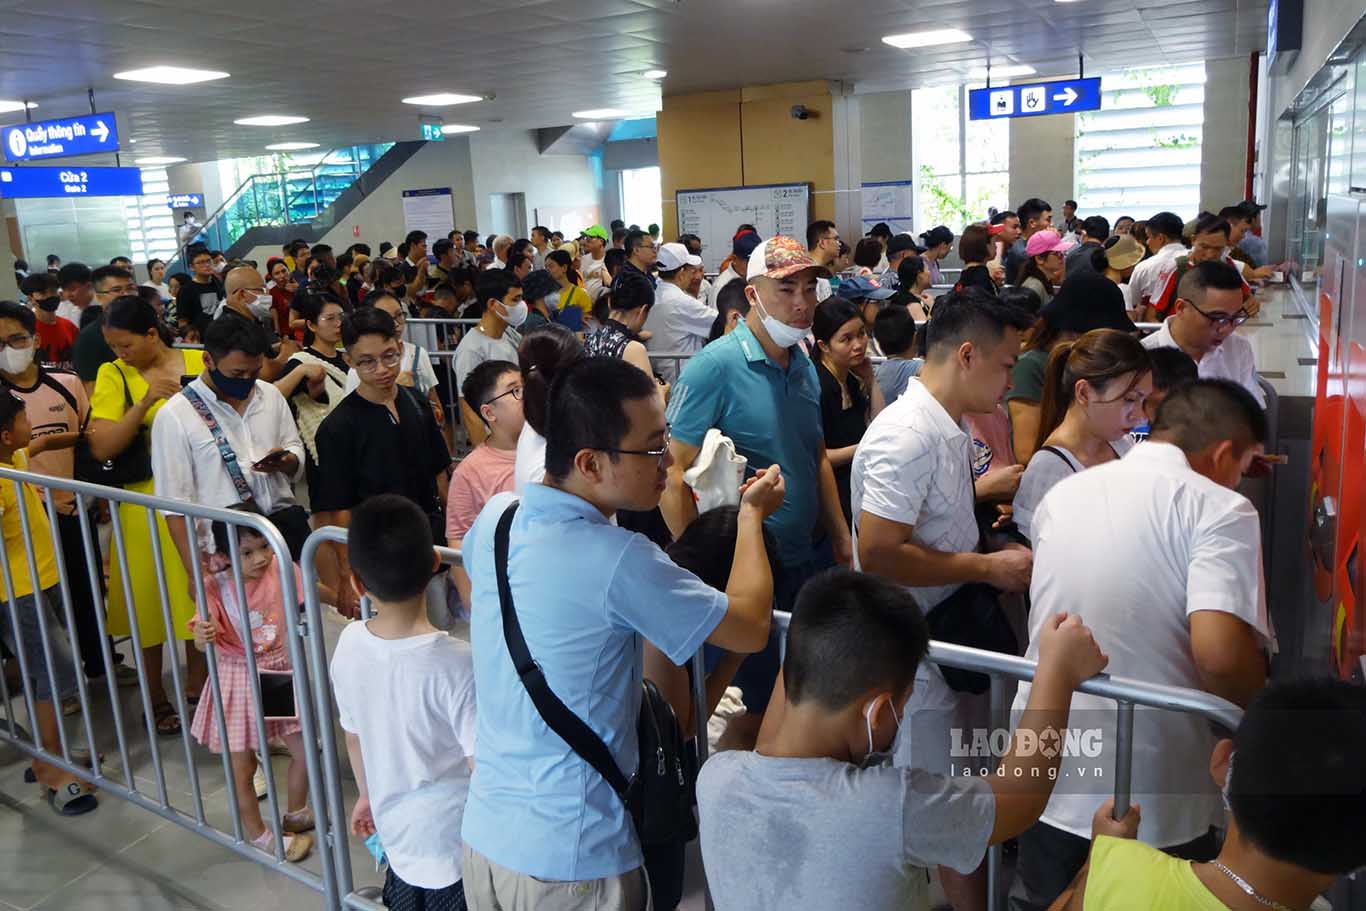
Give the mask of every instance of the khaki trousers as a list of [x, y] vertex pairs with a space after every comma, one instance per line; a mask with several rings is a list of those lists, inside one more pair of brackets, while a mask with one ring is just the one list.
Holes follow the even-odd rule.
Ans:
[[462, 877], [467, 902], [471, 911], [652, 911], [648, 883], [643, 867], [618, 876], [589, 881], [557, 881], [543, 880], [502, 867], [466, 845], [463, 850]]

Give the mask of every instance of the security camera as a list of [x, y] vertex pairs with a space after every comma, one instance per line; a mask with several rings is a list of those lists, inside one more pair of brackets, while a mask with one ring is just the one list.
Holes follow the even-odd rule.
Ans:
[[802, 120], [809, 120], [816, 114], [804, 105], [794, 105], [790, 110], [790, 115], [793, 119]]

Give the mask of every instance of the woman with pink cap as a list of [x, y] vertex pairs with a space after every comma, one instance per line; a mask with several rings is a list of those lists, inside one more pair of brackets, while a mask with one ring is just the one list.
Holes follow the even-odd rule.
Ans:
[[1073, 248], [1074, 244], [1061, 239], [1058, 233], [1052, 230], [1041, 230], [1030, 236], [1026, 246], [1027, 257], [1016, 278], [1016, 284], [1034, 291], [1039, 297], [1042, 305], [1046, 306], [1052, 298], [1056, 287], [1063, 282], [1065, 271], [1064, 255]]

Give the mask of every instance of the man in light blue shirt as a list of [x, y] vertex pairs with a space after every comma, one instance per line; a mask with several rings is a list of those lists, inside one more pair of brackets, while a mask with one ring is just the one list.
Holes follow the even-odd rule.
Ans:
[[[593, 357], [573, 366], [553, 388], [548, 408], [545, 482], [528, 488], [510, 527], [507, 571], [513, 604], [528, 648], [554, 694], [601, 738], [628, 781], [637, 770], [643, 645], [645, 638], [680, 665], [706, 641], [741, 654], [756, 652], [768, 641], [773, 581], [763, 543], [763, 520], [783, 503], [784, 480], [776, 464], [746, 486], [741, 498], [737, 543], [727, 592], [718, 592], [672, 562], [646, 538], [609, 524], [617, 509], [648, 510], [657, 506], [670, 462], [669, 433], [654, 379], [624, 361]], [[605, 779], [546, 725], [517, 675], [504, 636], [494, 553], [495, 528], [515, 498], [503, 493], [488, 503], [464, 539], [465, 565], [473, 586], [471, 637], [480, 710], [474, 776], [463, 824], [465, 889], [470, 908], [551, 911], [586, 908], [641, 911], [648, 901], [640, 846], [625, 804]]]

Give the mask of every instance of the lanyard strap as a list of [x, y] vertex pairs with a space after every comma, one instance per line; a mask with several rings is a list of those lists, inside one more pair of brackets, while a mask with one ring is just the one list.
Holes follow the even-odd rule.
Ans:
[[207, 405], [193, 388], [187, 387], [181, 391], [202, 419], [210, 432], [217, 447], [225, 468], [242, 502], [254, 502], [254, 495], [241, 469], [234, 451], [218, 421]]

